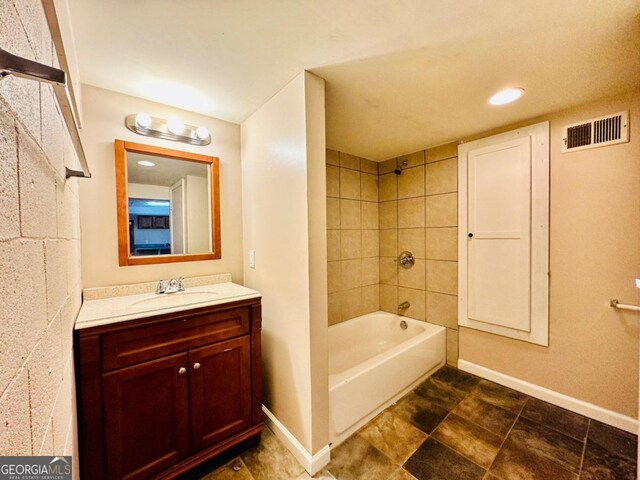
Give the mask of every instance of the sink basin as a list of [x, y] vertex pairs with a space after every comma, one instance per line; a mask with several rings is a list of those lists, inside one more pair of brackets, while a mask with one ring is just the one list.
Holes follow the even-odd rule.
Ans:
[[219, 297], [218, 292], [208, 291], [201, 291], [199, 292], [180, 292], [172, 294], [163, 294], [143, 299], [135, 302], [130, 306], [140, 308], [167, 308], [174, 307], [196, 303], [211, 301]]

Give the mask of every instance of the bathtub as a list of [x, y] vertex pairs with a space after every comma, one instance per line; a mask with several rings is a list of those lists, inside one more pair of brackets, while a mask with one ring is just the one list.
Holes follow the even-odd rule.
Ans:
[[[333, 448], [385, 408], [423, 381], [445, 362], [446, 328], [389, 313], [379, 311], [352, 319], [329, 327], [328, 341], [329, 357], [329, 379], [330, 439]], [[409, 327], [402, 329], [400, 325], [404, 319]]]

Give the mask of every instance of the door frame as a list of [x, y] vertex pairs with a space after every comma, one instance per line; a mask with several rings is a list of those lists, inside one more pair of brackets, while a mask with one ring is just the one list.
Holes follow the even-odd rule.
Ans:
[[[521, 340], [548, 347], [549, 314], [549, 122], [542, 122], [459, 145], [458, 150], [458, 325]], [[468, 318], [468, 270], [467, 266], [468, 252], [468, 153], [474, 150], [520, 138], [528, 135], [531, 139], [531, 319], [531, 332], [526, 332], [473, 320]]]

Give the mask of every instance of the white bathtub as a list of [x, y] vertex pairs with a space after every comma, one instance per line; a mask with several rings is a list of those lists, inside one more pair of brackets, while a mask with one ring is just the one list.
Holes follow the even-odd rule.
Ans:
[[[385, 408], [425, 379], [445, 362], [446, 334], [443, 327], [380, 311], [359, 317], [329, 327], [329, 358], [330, 418], [331, 424], [330, 439], [333, 448]], [[400, 325], [403, 320], [407, 322], [408, 328], [403, 330]]]

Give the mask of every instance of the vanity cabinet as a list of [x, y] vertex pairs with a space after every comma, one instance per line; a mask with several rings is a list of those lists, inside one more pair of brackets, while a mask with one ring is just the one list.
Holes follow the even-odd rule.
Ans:
[[257, 442], [262, 429], [260, 365], [261, 306], [258, 298], [77, 330], [75, 336], [80, 438], [80, 466], [82, 478], [101, 480], [173, 479], [237, 444]]

